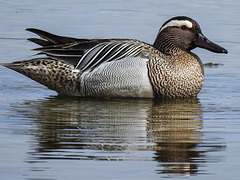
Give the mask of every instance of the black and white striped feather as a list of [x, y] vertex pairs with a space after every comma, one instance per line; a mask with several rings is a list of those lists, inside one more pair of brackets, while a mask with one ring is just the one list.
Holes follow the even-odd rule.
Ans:
[[75, 66], [75, 68], [81, 70], [82, 72], [87, 70], [91, 70], [100, 65], [101, 63], [119, 60], [125, 57], [135, 57], [140, 56], [145, 49], [146, 44], [142, 42], [136, 40], [126, 39], [82, 39], [60, 36], [59, 36], [37, 29], [30, 28], [26, 30], [34, 33], [38, 35], [44, 39], [33, 38], [27, 39], [43, 47], [33, 49], [41, 52], [37, 54], [44, 54], [51, 58], [64, 61], [69, 63]]

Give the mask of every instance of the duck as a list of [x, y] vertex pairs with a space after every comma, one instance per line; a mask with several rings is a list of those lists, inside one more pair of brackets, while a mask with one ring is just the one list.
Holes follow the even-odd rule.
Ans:
[[28, 40], [41, 46], [32, 50], [40, 52], [36, 55], [44, 55], [44, 57], [39, 57], [31, 59], [2, 64], [4, 66], [20, 73], [55, 91], [61, 96], [95, 97], [118, 98], [175, 98], [181, 98], [196, 97], [203, 85], [204, 79], [204, 73], [203, 64], [198, 56], [190, 51], [197, 47], [205, 49], [215, 53], [229, 53], [226, 49], [209, 40], [206, 36], [204, 36], [198, 23], [190, 17], [184, 16], [176, 16], [166, 21], [161, 27], [153, 44], [134, 39], [83, 39], [56, 35], [39, 29], [31, 28], [27, 28], [26, 30], [36, 34], [40, 38], [29, 38]]

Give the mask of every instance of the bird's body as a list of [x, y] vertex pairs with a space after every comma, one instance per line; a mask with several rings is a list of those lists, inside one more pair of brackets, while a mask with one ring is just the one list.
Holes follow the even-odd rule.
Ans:
[[[227, 51], [219, 46], [210, 42], [206, 43], [210, 47], [205, 47], [204, 43], [198, 40], [199, 36], [194, 39], [185, 41], [181, 39], [181, 36], [185, 37], [186, 30], [182, 29], [175, 29], [184, 26], [190, 30], [196, 28], [202, 36], [198, 23], [187, 17], [176, 17], [166, 22], [162, 27], [153, 45], [138, 40], [130, 39], [81, 39], [64, 37], [55, 35], [36, 29], [27, 29], [37, 34], [46, 40], [33, 38], [28, 40], [35, 42], [43, 47], [36, 49], [47, 55], [47, 57], [23, 61], [19, 61], [4, 65], [27, 76], [36, 81], [56, 91], [61, 95], [79, 96], [84, 97], [88, 96], [95, 97], [136, 97], [151, 98], [158, 97], [162, 98], [169, 97], [171, 98], [196, 96], [202, 88], [204, 77], [204, 73], [201, 60], [194, 54], [189, 51], [195, 47], [198, 42], [200, 47], [206, 48], [212, 51], [226, 53]], [[178, 34], [175, 39], [170, 39], [176, 31]], [[196, 41], [195, 44], [190, 41]]]

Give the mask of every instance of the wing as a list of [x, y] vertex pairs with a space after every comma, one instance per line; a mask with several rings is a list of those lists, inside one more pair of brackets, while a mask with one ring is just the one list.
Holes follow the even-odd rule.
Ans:
[[119, 60], [125, 57], [134, 57], [138, 56], [143, 55], [146, 50], [146, 46], [150, 46], [149, 45], [140, 41], [131, 39], [82, 39], [60, 36], [55, 35], [38, 29], [29, 28], [27, 30], [36, 34], [40, 36], [43, 39], [34, 38], [27, 39], [37, 44], [43, 47], [33, 49], [41, 52], [37, 54], [45, 54], [51, 58], [67, 62], [74, 65], [78, 69], [82, 71], [92, 69], [104, 62], [107, 62], [115, 60]]
[[78, 63], [76, 67], [77, 68], [83, 71], [95, 68], [99, 65], [104, 62], [116, 61], [124, 58], [125, 57], [135, 57], [140, 55], [144, 49], [143, 46], [138, 45], [133, 41], [127, 40], [129, 41], [119, 40], [111, 40], [113, 41], [101, 43], [88, 50], [83, 56]]

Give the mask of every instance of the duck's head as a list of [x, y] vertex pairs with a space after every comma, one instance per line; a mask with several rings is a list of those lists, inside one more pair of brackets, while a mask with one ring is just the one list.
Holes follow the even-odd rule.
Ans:
[[203, 35], [199, 25], [197, 22], [190, 18], [185, 16], [177, 16], [179, 17], [174, 17], [165, 22], [160, 29], [156, 39], [153, 45], [154, 47], [158, 49], [162, 52], [169, 55], [178, 53], [182, 51], [190, 52], [190, 51], [196, 47], [198, 47], [203, 48], [216, 53], [228, 53], [228, 51], [222, 47], [214, 43], [209, 40]]

